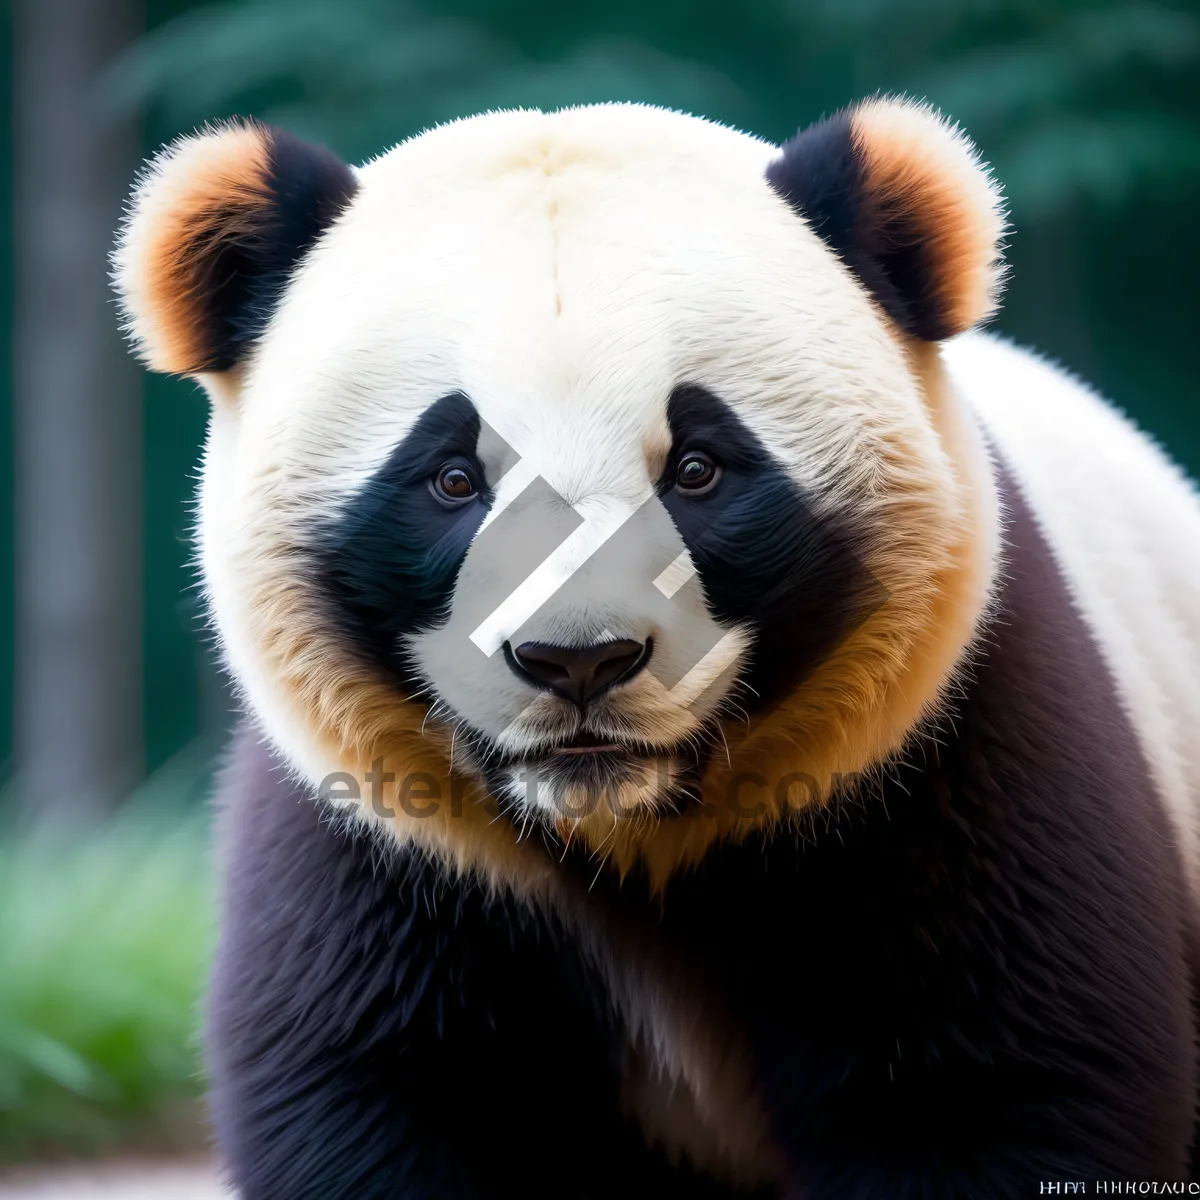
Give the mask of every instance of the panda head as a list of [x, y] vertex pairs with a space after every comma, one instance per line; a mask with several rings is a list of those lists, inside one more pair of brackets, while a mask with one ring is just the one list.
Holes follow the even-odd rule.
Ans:
[[212, 399], [198, 530], [205, 587], [227, 662], [251, 710], [294, 767], [329, 796], [460, 862], [505, 871], [524, 827], [541, 827], [664, 877], [713, 842], [824, 798], [840, 776], [882, 762], [939, 703], [985, 606], [995, 554], [995, 504], [980, 442], [940, 375], [936, 344], [988, 316], [998, 289], [999, 198], [968, 141], [921, 105], [876, 99], [806, 129], [781, 149], [700, 119], [636, 105], [490, 114], [428, 131], [361, 167], [256, 122], [219, 126], [166, 148], [139, 181], [114, 259], [128, 331], [150, 368], [197, 377]]

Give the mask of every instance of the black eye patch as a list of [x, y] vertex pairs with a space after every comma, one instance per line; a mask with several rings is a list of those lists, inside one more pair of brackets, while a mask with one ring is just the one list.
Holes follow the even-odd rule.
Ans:
[[419, 419], [363, 489], [316, 538], [312, 547], [316, 576], [344, 635], [371, 661], [382, 666], [409, 687], [415, 681], [402, 649], [400, 637], [433, 627], [446, 617], [463, 558], [494, 497], [486, 486], [467, 504], [449, 507], [438, 502], [429, 485], [441, 466], [450, 459], [474, 465], [474, 478], [484, 484], [484, 473], [476, 457], [482, 424], [472, 402], [461, 393], [452, 393], [436, 401]]
[[[674, 444], [657, 490], [695, 564], [709, 609], [722, 624], [748, 623], [756, 634], [745, 681], [752, 690], [750, 707], [771, 703], [807, 675], [860, 623], [884, 601], [885, 591], [863, 566], [861, 547], [849, 523], [818, 514], [814, 504], [758, 439], [723, 401], [699, 385], [685, 383], [674, 390], [666, 410]], [[722, 466], [721, 480], [708, 494], [693, 499], [674, 488], [678, 464], [689, 451], [706, 451]]]

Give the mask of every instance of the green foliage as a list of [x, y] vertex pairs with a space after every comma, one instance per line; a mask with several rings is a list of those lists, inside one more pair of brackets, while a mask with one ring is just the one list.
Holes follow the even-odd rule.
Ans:
[[[0, 1161], [39, 1152], [90, 1152], [115, 1144], [164, 1143], [196, 1137], [194, 1103], [200, 1089], [195, 1028], [213, 935], [213, 897], [204, 820], [179, 812], [178, 797], [140, 795], [112, 827], [69, 838], [14, 833], [0, 837], [0, 1143]], [[150, 790], [178, 789], [178, 780], [157, 780]]]
[[1044, 221], [1076, 201], [1094, 201], [1111, 208], [1132, 201], [1139, 192], [1171, 196], [1200, 183], [1200, 108], [1191, 99], [1200, 62], [1200, 14], [1191, 6], [1175, 7], [1138, 0], [1072, 0], [1035, 4], [1013, 0], [979, 0], [966, 6], [928, 0], [904, 7], [875, 0], [828, 0], [827, 15], [874, 29], [868, 45], [899, 48], [879, 51], [878, 71], [894, 76], [902, 88], [927, 97], [966, 126], [994, 161], [1020, 218]]
[[109, 102], [124, 108], [149, 100], [166, 128], [185, 128], [219, 114], [253, 111], [307, 135], [322, 138], [358, 160], [423, 127], [480, 110], [523, 105], [544, 107], [618, 99], [638, 99], [701, 110], [715, 100], [738, 104], [738, 90], [715, 70], [657, 50], [639, 39], [619, 36], [579, 37], [551, 59], [539, 58], [481, 17], [386, 0], [250, 0], [246, 3], [195, 8], [146, 37], [113, 71]]
[[191, 9], [145, 38], [113, 71], [109, 101], [124, 108], [148, 101], [163, 132], [172, 133], [217, 115], [248, 110], [329, 142], [356, 161], [430, 124], [489, 108], [525, 105], [548, 107], [601, 100], [639, 100], [697, 111], [774, 137], [858, 95], [884, 89], [927, 97], [965, 123], [998, 167], [1018, 215], [1042, 219], [1080, 198], [1121, 205], [1141, 190], [1176, 192], [1200, 183], [1200, 109], [1192, 97], [1200, 55], [1200, 15], [1190, 6], [1114, 0], [758, 0], [732, 9], [714, 0], [551, 4], [543, 0], [407, 0], [250, 0]]

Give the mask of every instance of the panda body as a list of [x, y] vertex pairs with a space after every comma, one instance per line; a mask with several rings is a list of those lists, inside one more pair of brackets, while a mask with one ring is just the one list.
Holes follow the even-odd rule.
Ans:
[[1198, 896], [1197, 807], [1200, 800], [1200, 764], [1194, 732], [1200, 710], [1200, 607], [1196, 603], [1200, 578], [1200, 528], [1195, 487], [1143, 434], [1081, 384], [1045, 363], [994, 338], [973, 333], [943, 348], [951, 377], [964, 393], [1033, 507], [1076, 605], [1080, 608], [1114, 678], [1173, 823], [1174, 839], [1185, 864], [1192, 896]]
[[241, 1196], [254, 1197], [1018, 1197], [1060, 1180], [1188, 1179], [1197, 1099], [1193, 989], [1200, 698], [1200, 503], [1158, 450], [1087, 390], [1035, 357], [970, 329], [994, 303], [1001, 218], [995, 193], [965, 140], [919, 106], [875, 100], [803, 132], [782, 150], [691, 117], [628, 106], [482, 117], [422, 135], [357, 172], [272, 130], [237, 125], [171, 149], [142, 183], [115, 262], [131, 330], [151, 365], [200, 377], [213, 399], [199, 537], [214, 621], [249, 714], [221, 787], [225, 910], [206, 1033], [217, 1141]]

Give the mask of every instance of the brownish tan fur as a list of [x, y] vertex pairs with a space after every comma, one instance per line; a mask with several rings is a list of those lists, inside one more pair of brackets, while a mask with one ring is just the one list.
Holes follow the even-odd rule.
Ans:
[[[939, 711], [985, 609], [995, 566], [995, 494], [980, 445], [947, 393], [937, 346], [912, 340], [907, 348], [954, 478], [946, 490], [937, 486], [920, 454], [897, 443], [892, 449], [895, 486], [880, 525], [880, 541], [868, 565], [888, 591], [888, 600], [814, 673], [764, 719], [748, 728], [728, 720], [724, 732], [730, 755], [716, 754], [703, 783], [704, 808], [694, 819], [658, 821], [649, 829], [628, 821], [611, 836], [613, 858], [624, 870], [643, 859], [658, 888], [677, 870], [698, 861], [716, 840], [742, 837], [765, 824], [784, 822], [798, 811], [828, 800], [840, 779], [869, 770], [891, 759], [920, 725]], [[760, 776], [766, 786], [734, 791], [747, 776]], [[780, 797], [779, 782], [793, 775], [801, 778]], [[941, 546], [931, 571], [931, 545]], [[762, 810], [752, 818], [744, 811], [759, 804]]]
[[998, 253], [1006, 222], [998, 189], [980, 164], [969, 142], [924, 105], [879, 99], [865, 102], [854, 109], [853, 126], [857, 147], [866, 164], [865, 190], [875, 210], [916, 222], [930, 259], [939, 308], [946, 322], [945, 337], [963, 332], [994, 314], [1004, 274]]
[[216, 244], [250, 238], [261, 224], [261, 211], [272, 202], [266, 187], [267, 150], [265, 129], [256, 123], [233, 123], [175, 143], [152, 163], [138, 191], [114, 257], [116, 279], [127, 325], [142, 359], [153, 369], [167, 373], [194, 374], [211, 369], [213, 351], [208, 342], [202, 299], [209, 286], [205, 274]]

